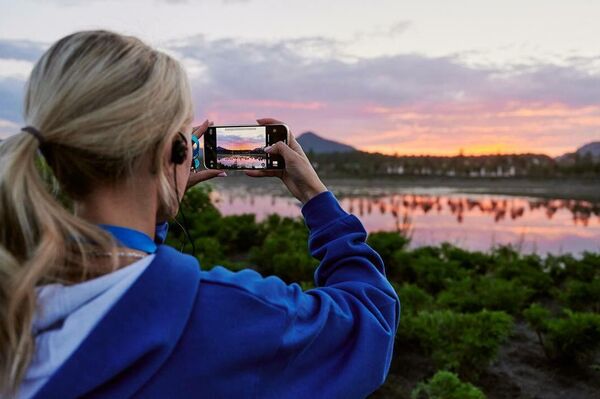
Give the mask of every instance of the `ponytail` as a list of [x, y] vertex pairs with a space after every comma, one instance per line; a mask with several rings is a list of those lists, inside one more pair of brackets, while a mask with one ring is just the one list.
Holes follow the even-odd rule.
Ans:
[[0, 296], [0, 385], [8, 396], [14, 395], [17, 387], [14, 383], [22, 380], [32, 356], [35, 344], [31, 331], [33, 314], [36, 310], [35, 286], [41, 282], [61, 282], [61, 276], [71, 276], [85, 281], [88, 272], [88, 264], [84, 247], [85, 242], [91, 240], [106, 251], [111, 252], [114, 246], [112, 238], [101, 230], [75, 216], [64, 208], [48, 190], [37, 165], [45, 165], [37, 157], [38, 141], [28, 134], [22, 133], [10, 137], [0, 144]]

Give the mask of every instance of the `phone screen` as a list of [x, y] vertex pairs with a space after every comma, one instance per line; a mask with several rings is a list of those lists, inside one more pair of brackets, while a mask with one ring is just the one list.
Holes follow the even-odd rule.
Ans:
[[207, 155], [207, 167], [221, 169], [280, 169], [284, 167], [282, 156], [266, 154], [264, 147], [278, 141], [287, 141], [287, 128], [283, 125], [258, 125], [256, 126], [211, 126], [205, 136], [205, 148], [211, 149]]

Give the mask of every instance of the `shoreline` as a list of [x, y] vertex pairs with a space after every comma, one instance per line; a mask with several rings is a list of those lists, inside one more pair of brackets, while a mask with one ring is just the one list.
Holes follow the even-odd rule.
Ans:
[[430, 177], [426, 178], [418, 177], [397, 177], [391, 178], [384, 177], [376, 179], [349, 179], [345, 178], [333, 179], [325, 179], [328, 183], [330, 180], [332, 186], [343, 186], [345, 182], [362, 181], [365, 188], [376, 186], [384, 188], [402, 189], [407, 188], [445, 189], [458, 193], [471, 194], [484, 194], [533, 197], [551, 199], [584, 200], [592, 202], [600, 202], [600, 179], [591, 178], [569, 179], [561, 179], [557, 178], [547, 179], [521, 178], [448, 178]]
[[[440, 195], [452, 193], [460, 194], [499, 195], [530, 197], [549, 199], [582, 200], [600, 204], [600, 178], [547, 178], [543, 179], [531, 178], [459, 178], [437, 177], [395, 177], [381, 176], [383, 177], [370, 178], [322, 177], [323, 183], [336, 194], [347, 195], [376, 195], [390, 193], [395, 193], [399, 191], [414, 192], [422, 191]], [[219, 189], [234, 186], [246, 186], [248, 190], [268, 192], [274, 195], [288, 195], [280, 179], [258, 179], [245, 176], [242, 172], [227, 170], [229, 176], [223, 179], [210, 181], [209, 184]]]

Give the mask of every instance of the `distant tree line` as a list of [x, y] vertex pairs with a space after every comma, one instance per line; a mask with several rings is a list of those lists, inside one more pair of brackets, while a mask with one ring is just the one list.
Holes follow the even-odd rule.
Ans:
[[320, 174], [335, 177], [364, 177], [385, 175], [467, 177], [558, 177], [565, 176], [600, 177], [600, 159], [595, 159], [589, 154], [585, 156], [573, 155], [559, 160], [546, 155], [536, 154], [489, 155], [475, 156], [395, 156], [357, 151], [351, 152], [326, 154], [309, 152], [307, 155]]

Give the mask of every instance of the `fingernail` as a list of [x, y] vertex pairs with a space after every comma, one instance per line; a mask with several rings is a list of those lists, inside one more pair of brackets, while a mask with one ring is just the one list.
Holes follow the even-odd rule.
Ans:
[[219, 177], [225, 177], [227, 176], [226, 172], [222, 172], [217, 175]]
[[269, 152], [272, 148], [272, 146], [266, 146], [265, 148], [264, 146], [264, 151], [267, 152]]

